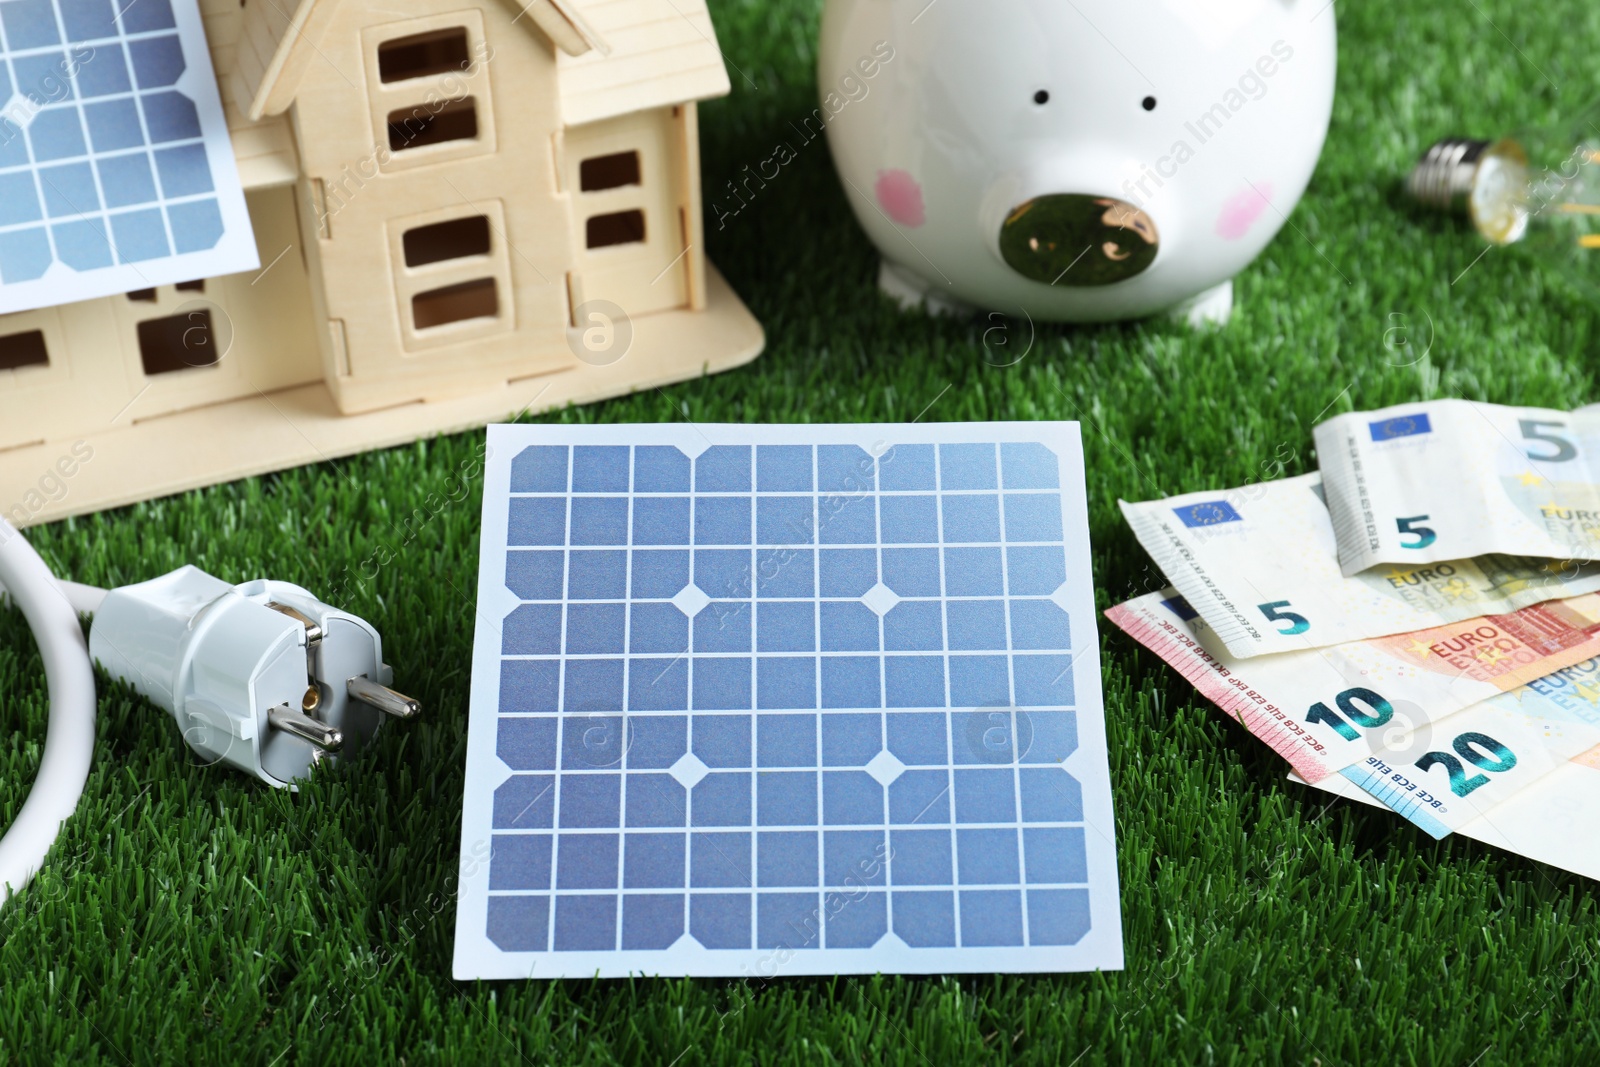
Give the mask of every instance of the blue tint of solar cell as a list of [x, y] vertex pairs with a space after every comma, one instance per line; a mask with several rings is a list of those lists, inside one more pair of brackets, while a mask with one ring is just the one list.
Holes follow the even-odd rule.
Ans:
[[1014, 657], [1015, 701], [1019, 707], [1071, 707], [1075, 702], [1072, 673], [1072, 658], [1068, 655], [1019, 655]]
[[695, 657], [693, 673], [693, 696], [695, 710], [741, 710], [751, 708], [751, 684], [752, 662], [749, 657]]
[[1033, 945], [1070, 945], [1078, 943], [1091, 927], [1088, 889], [1047, 889], [1028, 891], [1029, 943]]
[[752, 605], [747, 601], [711, 601], [693, 619], [695, 651], [701, 653], [732, 652], [750, 652], [752, 647]]
[[757, 470], [756, 487], [759, 492], [811, 492], [813, 487], [811, 446], [805, 445], [757, 445], [756, 450], [756, 464]]
[[690, 894], [689, 933], [706, 949], [748, 949], [751, 944], [751, 897], [749, 893], [737, 894]]
[[991, 494], [970, 494], [957, 496], [945, 495], [941, 499], [943, 522], [943, 537], [946, 542], [997, 542], [1001, 540], [998, 496]]
[[749, 772], [717, 772], [708, 774], [691, 789], [691, 826], [747, 826], [751, 824], [751, 776]]
[[812, 497], [757, 497], [756, 506], [756, 539], [759, 544], [784, 546], [813, 544], [815, 539], [814, 501]]
[[626, 605], [619, 603], [571, 604], [567, 610], [566, 637], [566, 651], [569, 655], [620, 654], [624, 651], [624, 638], [626, 619]]
[[496, 750], [499, 758], [514, 770], [554, 770], [556, 765], [557, 732], [559, 721], [556, 717], [502, 718], [499, 724]]
[[756, 550], [755, 574], [758, 596], [766, 598], [795, 597], [811, 597], [815, 595], [815, 553], [813, 549], [780, 548]]
[[714, 888], [737, 887], [748, 889], [752, 885], [751, 868], [752, 833], [746, 832], [697, 832], [690, 834], [689, 882], [691, 888]]
[[152, 144], [197, 138], [201, 136], [201, 129], [197, 113], [193, 102], [178, 92], [168, 92], [147, 94], [140, 98], [149, 137]]
[[605, 659], [601, 660], [568, 660], [565, 669], [563, 709], [567, 712], [607, 711], [622, 710], [623, 682], [623, 659]]
[[1061, 504], [1057, 494], [1006, 494], [1005, 499], [1005, 534], [1007, 542], [1061, 541], [1062, 537]]
[[640, 496], [633, 500], [633, 542], [637, 545], [687, 545], [690, 541], [690, 500], [686, 497], [654, 497]]
[[752, 488], [751, 477], [751, 447], [746, 445], [720, 445], [710, 447], [695, 460], [695, 489], [697, 493], [749, 492]]
[[1012, 648], [1020, 650], [1033, 650], [1070, 648], [1070, 618], [1064, 610], [1050, 600], [1013, 600], [1010, 606]]
[[[130, 76], [120, 48], [101, 48], [96, 50], [93, 60], [79, 64], [78, 72], [74, 80], [80, 97], [85, 99], [129, 92], [132, 87]], [[140, 138], [134, 143], [142, 143], [142, 133], [138, 131], [138, 122], [135, 116], [133, 132]], [[137, 115], [129, 99], [130, 110]]]
[[78, 109], [74, 106], [62, 106], [53, 108], [47, 108], [37, 113], [28, 126], [27, 134], [35, 159], [41, 162], [84, 155], [86, 151], [78, 116]]
[[860, 597], [877, 583], [877, 552], [870, 549], [824, 549], [819, 554], [819, 577], [820, 595], [826, 597]]
[[1024, 767], [1019, 772], [1019, 780], [1022, 821], [1028, 823], [1061, 822], [1075, 822], [1083, 819], [1081, 784], [1064, 769], [1045, 767]]
[[628, 499], [612, 497], [573, 497], [571, 501], [571, 544], [576, 545], [626, 545], [628, 538]]
[[817, 489], [822, 493], [839, 492], [854, 494], [869, 494], [875, 490], [875, 464], [871, 455], [857, 445], [817, 445]]
[[825, 715], [820, 718], [822, 765], [831, 767], [846, 766], [864, 766], [883, 749], [882, 734], [882, 716], [878, 713]]
[[33, 175], [28, 172], [0, 174], [0, 225], [12, 225], [41, 220], [42, 216]]
[[826, 947], [834, 949], [845, 948], [872, 948], [887, 932], [887, 894], [882, 892], [829, 894], [834, 899], [824, 907]]
[[[67, 34], [67, 39], [73, 41], [85, 41], [117, 36], [114, 10], [108, 0], [59, 0], [58, 6]], [[98, 60], [100, 54], [94, 53], [93, 59]], [[20, 47], [13, 42], [12, 47]]]
[[752, 716], [748, 715], [699, 715], [694, 718], [693, 753], [709, 768], [747, 768], [752, 766], [751, 753]]
[[636, 599], [670, 599], [690, 584], [690, 553], [686, 550], [674, 551], [633, 551], [632, 556], [632, 596]]
[[780, 831], [757, 833], [756, 885], [763, 887], [817, 886], [819, 882], [818, 873], [818, 833], [811, 831]]
[[558, 551], [512, 551], [507, 552], [507, 565], [506, 586], [522, 600], [557, 600], [562, 598], [564, 554]]
[[625, 839], [623, 854], [623, 887], [630, 889], [684, 888], [686, 880], [686, 843], [683, 835], [676, 833], [627, 833]]
[[618, 899], [615, 895], [563, 895], [555, 898], [554, 951], [587, 951], [607, 950], [615, 948]]
[[3, 19], [9, 50], [18, 51], [56, 44], [60, 40], [53, 6], [50, 0], [12, 0], [0, 6], [0, 15]]
[[[955, 817], [958, 823], [982, 823], [1013, 822], [1017, 819], [1016, 788], [1011, 768], [958, 768], [953, 772], [954, 782]], [[1007, 879], [988, 879], [988, 881], [1003, 881]]]
[[514, 493], [563, 493], [568, 487], [569, 450], [567, 446], [541, 445], [527, 447], [513, 458], [510, 481], [510, 491]]
[[494, 834], [490, 864], [490, 890], [548, 890], [551, 884], [552, 864], [552, 834]]
[[926, 544], [939, 542], [938, 517], [936, 498], [930, 495], [886, 496], [880, 499], [881, 540], [885, 544], [910, 543]]
[[968, 885], [999, 884], [1013, 884], [1021, 882], [1017, 833], [1015, 828], [973, 828], [959, 827], [956, 831], [956, 850], [960, 883]]
[[501, 663], [500, 708], [503, 713], [553, 713], [558, 711], [558, 698], [560, 665], [558, 660], [508, 660]]
[[756, 948], [761, 949], [818, 949], [822, 947], [821, 929], [823, 910], [816, 892], [761, 893], [757, 898], [757, 935]]
[[642, 493], [649, 492], [687, 492], [691, 487], [691, 460], [675, 446], [640, 445], [635, 448], [634, 463], [634, 491]]
[[886, 722], [887, 750], [907, 766], [930, 765], [945, 766], [948, 761], [947, 726], [945, 714], [941, 712], [895, 712], [888, 714]]
[[627, 719], [627, 761], [629, 769], [668, 769], [688, 751], [688, 718], [682, 715], [630, 715]]
[[1014, 713], [1008, 708], [991, 707], [972, 711], [952, 711], [951, 726], [955, 765], [985, 764], [992, 765], [1015, 762], [1017, 728]]
[[685, 928], [685, 897], [680, 894], [627, 894], [623, 896], [621, 948], [625, 949], [656, 950], [668, 948], [682, 936]]
[[891, 833], [889, 861], [893, 881], [896, 886], [919, 885], [949, 886], [953, 881], [952, 839], [949, 830], [896, 830]]
[[[884, 648], [891, 651], [941, 651], [944, 646], [942, 604], [938, 601], [902, 601], [890, 610], [883, 618]], [[952, 602], [951, 609], [958, 605]]]
[[1026, 718], [1030, 741], [1022, 755], [1021, 762], [1025, 764], [1058, 764], [1076, 751], [1078, 744], [1075, 713], [1067, 710], [1029, 710], [1017, 712], [1019, 719]]
[[889, 785], [890, 822], [897, 824], [946, 824], [950, 822], [951, 801], [948, 770], [906, 770]]
[[967, 947], [990, 947], [1019, 946], [1023, 944], [1020, 890], [963, 890], [960, 895], [961, 927], [961, 943]]
[[179, 37], [175, 34], [131, 40], [126, 43], [139, 89], [146, 90], [175, 85], [183, 73], [186, 66]]
[[546, 896], [492, 896], [487, 903], [486, 936], [496, 946], [507, 952], [532, 951], [546, 951], [549, 943], [548, 936], [550, 897]]
[[548, 829], [552, 827], [555, 803], [555, 776], [546, 774], [524, 774], [512, 776], [494, 791], [492, 826], [497, 829]]
[[942, 707], [946, 705], [944, 662], [941, 656], [887, 656], [885, 660], [885, 706], [894, 708], [905, 707]]
[[674, 710], [686, 710], [688, 706], [688, 659], [681, 657], [670, 658], [642, 658], [629, 660], [628, 691], [629, 711]]
[[[76, 216], [100, 210], [100, 200], [96, 188], [95, 175], [89, 164], [80, 162], [39, 169], [38, 173], [47, 214], [53, 217]], [[135, 187], [129, 194], [135, 199], [120, 199], [120, 191], [107, 186], [107, 199], [113, 201], [111, 206], [120, 206], [154, 199], [152, 183], [149, 196], [142, 196], [136, 176], [132, 183]], [[144, 166], [144, 174], [148, 178], [148, 165], [139, 159], [138, 164]], [[117, 161], [102, 161], [102, 174], [106, 173], [104, 164]]]
[[757, 677], [757, 707], [763, 710], [786, 709], [810, 709], [816, 707], [816, 683], [817, 661], [810, 657], [778, 657], [764, 656], [758, 658]]
[[659, 773], [641, 774], [629, 773], [627, 777], [626, 808], [626, 825], [630, 828], [681, 828], [687, 825], [688, 791], [668, 774]]
[[513, 546], [564, 545], [566, 537], [566, 499], [558, 497], [515, 497], [510, 499], [508, 510], [508, 544]]
[[23, 167], [30, 165], [27, 142], [21, 130], [4, 118], [0, 118], [0, 167]]
[[1007, 646], [1005, 603], [999, 600], [953, 600], [946, 605], [948, 632], [948, 647], [952, 650], [1005, 650]]
[[764, 714], [757, 717], [756, 762], [759, 767], [814, 767], [817, 762], [817, 720], [812, 715], [788, 715]]
[[1006, 706], [1009, 702], [1009, 683], [1006, 656], [950, 656], [948, 661], [950, 681], [950, 706], [976, 708]]
[[562, 774], [560, 786], [559, 825], [564, 829], [613, 828], [621, 825], [621, 774], [595, 771], [594, 773]]
[[897, 445], [881, 456], [878, 462], [879, 485], [883, 491], [932, 490], [937, 488], [933, 445], [914, 444], [910, 445]]
[[214, 187], [203, 145], [182, 145], [155, 151], [154, 156], [163, 194], [169, 198], [173, 198], [211, 192]]
[[[142, 146], [143, 142], [137, 110], [131, 97], [87, 104], [83, 109], [94, 148], [98, 153]], [[184, 150], [199, 148], [203, 153], [203, 146], [185, 146]]]
[[954, 893], [949, 891], [925, 891], [897, 892], [892, 893], [894, 908], [894, 932], [909, 946], [915, 948], [938, 947], [951, 947], [955, 946]]
[[880, 667], [878, 657], [828, 656], [821, 660], [821, 686], [822, 708], [877, 708], [883, 706], [879, 678]]
[[900, 597], [937, 597], [942, 593], [938, 550], [930, 548], [885, 548], [882, 552], [883, 583]]
[[1027, 883], [1033, 884], [1070, 883], [1086, 883], [1088, 878], [1084, 831], [1082, 827], [1028, 827], [1023, 829], [1023, 850]]
[[631, 654], [652, 653], [679, 653], [688, 651], [688, 620], [674, 604], [659, 602], [645, 602], [632, 604], [629, 622], [630, 629], [629, 650]]
[[629, 447], [624, 445], [598, 446], [578, 445], [573, 447], [572, 462], [572, 491], [576, 493], [600, 493], [627, 492], [629, 488]]
[[811, 603], [765, 602], [758, 605], [756, 611], [757, 650], [764, 652], [808, 652], [816, 650], [816, 607]]
[[871, 544], [877, 541], [877, 530], [873, 496], [826, 496], [818, 498], [818, 539], [821, 544]]
[[72, 98], [73, 82], [63, 75], [69, 68], [64, 52], [59, 51], [30, 54], [11, 54], [10, 61], [16, 84], [23, 87], [23, 93], [35, 103], [41, 104], [61, 102]]
[[1004, 489], [1056, 489], [1060, 488], [1058, 459], [1050, 449], [1038, 442], [1008, 442], [1000, 445]]
[[817, 773], [809, 771], [761, 771], [756, 773], [757, 801], [757, 824], [764, 827], [789, 825], [814, 826], [817, 821]]
[[175, 27], [175, 20], [168, 0], [139, 0], [138, 3], [128, 5], [119, 11], [124, 32], [130, 34], [143, 33]]
[[562, 770], [614, 770], [621, 768], [626, 739], [624, 720], [621, 716], [577, 715], [568, 714], [562, 717]]
[[694, 540], [696, 545], [751, 545], [751, 499], [747, 497], [696, 497], [694, 509]]
[[752, 555], [749, 550], [711, 549], [694, 552], [694, 584], [713, 599], [740, 599], [751, 597], [753, 575]]
[[887, 852], [884, 831], [880, 830], [826, 830], [823, 835], [823, 856], [822, 865], [823, 885], [831, 887], [881, 886], [885, 884]]
[[830, 825], [870, 824], [881, 825], [884, 821], [883, 787], [863, 771], [828, 771], [823, 773], [823, 822]]
[[982, 596], [999, 596], [1005, 593], [1001, 551], [999, 548], [972, 547], [968, 548], [950, 548], [945, 550], [945, 593], [951, 597]]
[[879, 617], [862, 603], [851, 601], [823, 601], [820, 607], [821, 624], [820, 629], [821, 651], [879, 651]]
[[619, 834], [564, 834], [557, 837], [556, 889], [613, 889], [617, 887], [619, 874]]
[[213, 199], [168, 205], [167, 214], [172, 229], [174, 251], [180, 254], [206, 250], [215, 246], [223, 237], [224, 227], [219, 207]]
[[991, 444], [948, 443], [939, 445], [939, 464], [941, 488], [945, 490], [970, 490], [993, 489], [998, 487], [995, 446]]
[[68, 266], [76, 270], [87, 270], [112, 265], [114, 258], [103, 223], [98, 220], [82, 220], [55, 224], [50, 229], [55, 244], [57, 257]]
[[626, 552], [615, 550], [576, 550], [569, 553], [568, 598], [576, 600], [622, 599], [625, 595], [628, 561]]

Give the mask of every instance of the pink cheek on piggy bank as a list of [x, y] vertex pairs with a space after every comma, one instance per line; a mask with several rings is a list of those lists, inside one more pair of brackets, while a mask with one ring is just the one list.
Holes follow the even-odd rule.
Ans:
[[875, 193], [878, 204], [889, 218], [897, 224], [911, 228], [921, 227], [926, 221], [924, 201], [920, 185], [908, 172], [898, 169], [880, 171], [875, 186]]
[[1270, 204], [1273, 189], [1270, 183], [1262, 183], [1242, 190], [1227, 201], [1217, 219], [1215, 232], [1225, 240], [1238, 240], [1246, 235]]

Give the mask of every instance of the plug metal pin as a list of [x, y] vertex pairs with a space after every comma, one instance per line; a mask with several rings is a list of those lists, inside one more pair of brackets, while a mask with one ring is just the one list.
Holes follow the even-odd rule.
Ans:
[[337, 728], [314, 719], [286, 705], [280, 705], [269, 710], [269, 721], [271, 726], [304, 740], [325, 751], [337, 751], [343, 744], [343, 733]]
[[349, 679], [347, 685], [349, 697], [372, 706], [393, 717], [404, 719], [415, 717], [421, 710], [419, 701], [371, 681], [364, 676]]

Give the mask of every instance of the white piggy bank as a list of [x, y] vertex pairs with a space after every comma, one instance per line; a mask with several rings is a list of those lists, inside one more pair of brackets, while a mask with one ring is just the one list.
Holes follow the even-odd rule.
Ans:
[[1050, 320], [1104, 321], [1175, 310], [1193, 321], [1225, 321], [1232, 309], [1232, 278], [1258, 254], [1284, 224], [1310, 179], [1326, 133], [1334, 94], [1336, 48], [1333, 3], [1315, 0], [827, 0], [822, 25], [818, 109], [850, 205], [882, 255], [880, 286], [903, 303], [947, 311], [974, 306]]

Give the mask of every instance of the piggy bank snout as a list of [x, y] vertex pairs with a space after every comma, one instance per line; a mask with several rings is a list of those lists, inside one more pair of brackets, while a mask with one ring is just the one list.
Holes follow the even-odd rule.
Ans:
[[1011, 209], [1001, 226], [998, 247], [1007, 266], [1026, 278], [1051, 285], [1071, 287], [1094, 287], [1126, 280], [1144, 272], [1156, 258], [1161, 236], [1150, 214], [1123, 200], [1091, 194], [1066, 193], [1035, 196]]

